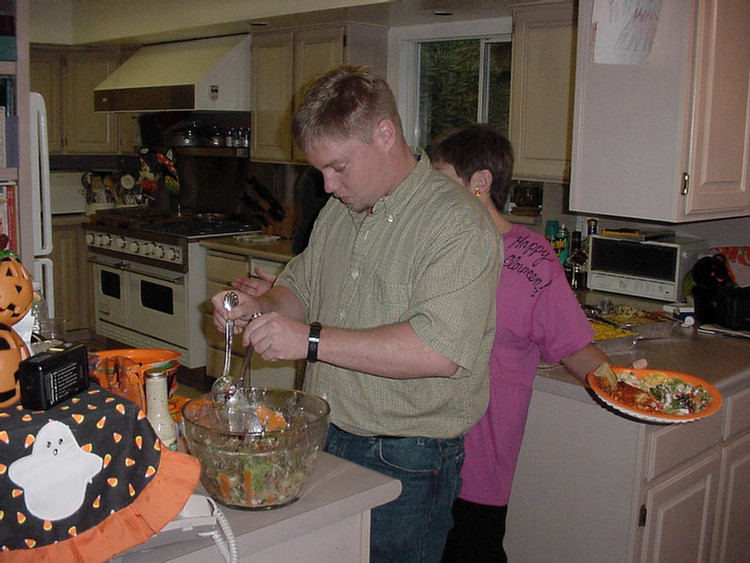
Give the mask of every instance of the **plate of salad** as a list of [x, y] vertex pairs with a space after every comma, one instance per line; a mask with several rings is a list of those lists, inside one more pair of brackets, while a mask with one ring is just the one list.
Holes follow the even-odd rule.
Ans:
[[588, 381], [592, 389], [601, 401], [618, 411], [641, 420], [660, 423], [682, 423], [694, 421], [711, 415], [719, 410], [723, 401], [721, 394], [714, 386], [697, 377], [679, 372], [651, 369], [636, 369], [604, 365], [589, 374]]

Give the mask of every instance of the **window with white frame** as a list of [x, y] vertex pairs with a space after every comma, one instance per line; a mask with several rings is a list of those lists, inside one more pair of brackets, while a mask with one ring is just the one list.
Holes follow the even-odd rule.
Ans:
[[511, 54], [511, 18], [498, 18], [490, 21], [460, 23], [447, 26], [416, 26], [412, 28], [399, 28], [392, 36], [391, 46], [398, 49], [399, 103], [406, 136], [410, 143], [422, 147], [444, 130], [474, 122], [486, 122], [495, 126], [507, 135], [509, 121]]

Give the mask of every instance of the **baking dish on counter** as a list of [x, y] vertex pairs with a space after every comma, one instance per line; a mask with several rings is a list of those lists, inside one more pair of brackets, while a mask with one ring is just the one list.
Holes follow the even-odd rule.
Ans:
[[[670, 338], [680, 326], [680, 322], [661, 316], [651, 318], [650, 314], [628, 322], [618, 322], [606, 316], [593, 313], [588, 313], [590, 323], [595, 332], [593, 343], [603, 352], [609, 356], [626, 353], [634, 350], [639, 340], [648, 339], [659, 339]], [[548, 369], [560, 366], [560, 362], [550, 364], [540, 359], [537, 369]]]

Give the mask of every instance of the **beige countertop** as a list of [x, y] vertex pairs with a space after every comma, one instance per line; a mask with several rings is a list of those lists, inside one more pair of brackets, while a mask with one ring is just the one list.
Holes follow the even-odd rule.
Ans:
[[[693, 327], [679, 328], [670, 338], [638, 340], [634, 348], [627, 352], [610, 355], [616, 365], [630, 365], [635, 359], [644, 358], [649, 362], [650, 368], [681, 372], [699, 377], [712, 384], [724, 394], [731, 393], [750, 384], [750, 340], [728, 336], [704, 334], [699, 332]], [[538, 370], [534, 389], [588, 401], [590, 398], [581, 381], [567, 372], [562, 366]]]
[[[401, 492], [401, 482], [327, 453], [323, 452], [300, 498], [290, 505], [272, 510], [252, 511], [237, 510], [220, 505], [220, 510], [226, 517], [236, 538], [240, 562], [254, 561], [256, 556], [263, 560], [261, 552], [310, 535], [312, 541], [321, 534], [317, 541], [322, 544], [334, 541], [326, 535], [328, 529], [340, 521], [368, 511], [375, 507], [395, 499]], [[221, 560], [218, 549], [210, 538], [206, 538], [163, 546], [149, 551], [135, 551], [123, 554], [112, 561], [118, 563], [136, 562], [141, 563], [202, 563]], [[200, 484], [195, 492], [205, 494]], [[309, 552], [309, 561], [318, 560]], [[366, 521], [369, 527], [369, 517]]]
[[204, 248], [210, 249], [280, 262], [288, 262], [294, 255], [292, 251], [292, 241], [289, 239], [281, 239], [271, 242], [245, 242], [233, 236], [227, 236], [202, 240], [200, 243]]

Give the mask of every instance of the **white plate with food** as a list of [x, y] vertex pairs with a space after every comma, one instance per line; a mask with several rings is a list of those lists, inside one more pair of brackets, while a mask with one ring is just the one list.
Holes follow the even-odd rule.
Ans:
[[601, 401], [620, 412], [632, 417], [650, 422], [665, 423], [680, 423], [691, 422], [711, 415], [719, 410], [723, 401], [721, 394], [714, 386], [697, 377], [679, 372], [651, 369], [635, 369], [623, 367], [612, 367], [608, 369], [603, 366], [588, 375], [588, 383]]

